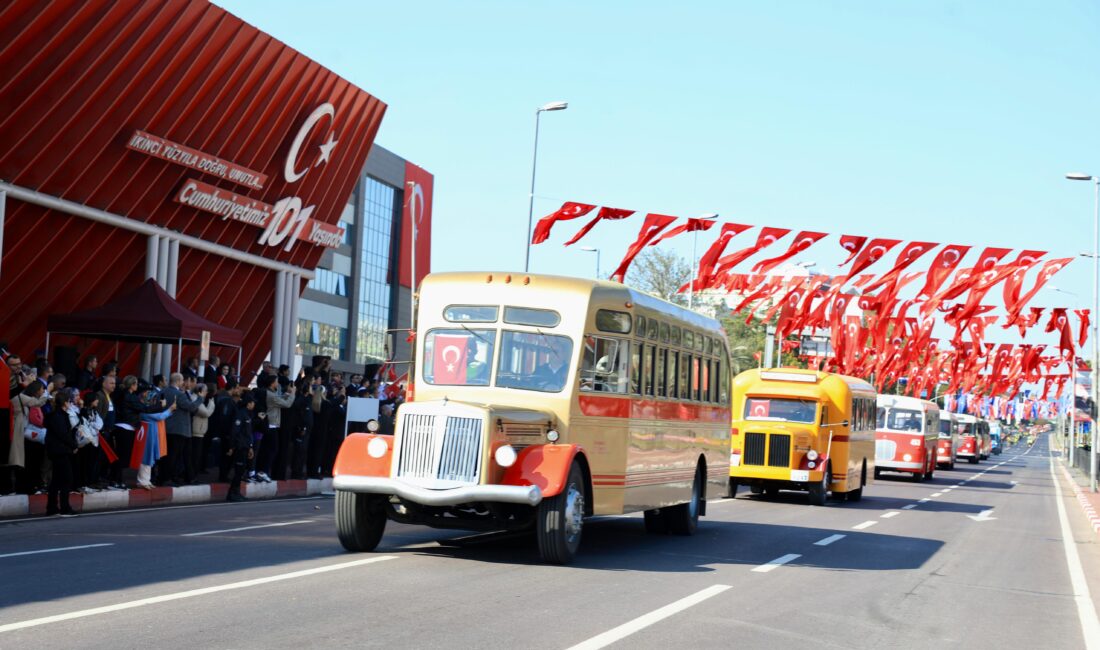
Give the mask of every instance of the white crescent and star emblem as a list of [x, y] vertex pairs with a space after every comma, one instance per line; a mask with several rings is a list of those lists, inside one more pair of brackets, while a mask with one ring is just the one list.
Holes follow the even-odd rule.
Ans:
[[[304, 176], [313, 167], [317, 167], [329, 161], [333, 150], [337, 142], [335, 134], [331, 129], [331, 122], [335, 120], [335, 110], [332, 104], [326, 102], [317, 107], [304, 121], [293, 141], [287, 156], [284, 167], [284, 178], [289, 183], [294, 183]], [[306, 167], [305, 171], [297, 171], [296, 164], [302, 146], [314, 127], [326, 116], [330, 118], [330, 130], [325, 144], [318, 146], [320, 152], [314, 164]]]
[[[462, 357], [462, 352], [456, 345], [448, 345], [441, 351], [440, 356], [446, 365], [447, 372], [454, 372], [458, 361]], [[453, 351], [453, 360], [448, 359], [448, 354]]]
[[869, 251], [869, 258], [874, 261], [876, 261], [886, 254], [886, 248], [880, 245], [872, 247]]
[[959, 260], [960, 256], [960, 252], [956, 249], [951, 249], [945, 250], [943, 257], [943, 265], [945, 268], [950, 265], [955, 263]]

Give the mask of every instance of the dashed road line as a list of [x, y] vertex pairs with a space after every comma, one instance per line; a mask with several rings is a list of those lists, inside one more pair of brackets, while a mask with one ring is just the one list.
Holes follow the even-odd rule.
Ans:
[[933, 498], [939, 497], [943, 495], [943, 492], [937, 492], [932, 494], [931, 493], [930, 497]]
[[873, 526], [879, 522], [873, 520], [869, 520], [857, 525], [853, 526], [852, 529], [857, 530], [863, 530]]
[[731, 588], [731, 585], [714, 585], [682, 599], [634, 619], [617, 627], [571, 647], [569, 650], [597, 650], [608, 646], [662, 620], [689, 608]]
[[835, 534], [818, 541], [813, 544], [819, 546], [827, 546], [846, 537], [846, 535], [840, 534]]
[[5, 558], [57, 552], [112, 546], [115, 543], [97, 543], [99, 544], [82, 545], [78, 546], [62, 547], [28, 551], [0, 554], [0, 558]]
[[899, 512], [901, 511], [891, 511], [880, 515], [881, 518], [886, 519], [894, 517], [902, 513]]
[[903, 510], [909, 510], [913, 509], [917, 507], [917, 504], [909, 504], [902, 507]]
[[211, 535], [223, 533], [237, 532], [251, 530], [274, 527], [281, 527], [285, 526], [309, 523], [314, 523], [314, 520], [299, 520], [295, 521], [283, 522], [241, 527], [229, 529], [206, 531], [182, 534], [181, 536], [188, 537]]
[[751, 570], [753, 572], [766, 573], [772, 571], [778, 567], [800, 558], [802, 554], [787, 554], [756, 567]]

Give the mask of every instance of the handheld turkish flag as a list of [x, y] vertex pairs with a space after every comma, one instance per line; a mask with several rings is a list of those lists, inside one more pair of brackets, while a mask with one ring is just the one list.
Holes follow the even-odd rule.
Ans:
[[[134, 441], [132, 447], [129, 462], [129, 467], [133, 469], [138, 469], [142, 463], [144, 457], [145, 449], [150, 434], [148, 422], [143, 421], [135, 433]], [[152, 435], [157, 435], [154, 431]]]
[[624, 219], [632, 215], [636, 211], [605, 207], [601, 207], [596, 217], [587, 223], [569, 240], [563, 245], [568, 246], [574, 244], [582, 238], [601, 220], [615, 220]]
[[808, 231], [802, 231], [795, 236], [795, 241], [791, 244], [786, 252], [779, 256], [758, 262], [752, 269], [754, 273], [767, 273], [785, 261], [806, 250], [815, 243], [827, 235], [827, 233]]
[[595, 205], [572, 202], [565, 202], [558, 210], [551, 214], [541, 218], [536, 224], [532, 238], [532, 244], [538, 244], [544, 242], [549, 238], [552, 227], [556, 222], [574, 219], [585, 215], [595, 209]]
[[717, 221], [711, 219], [688, 218], [686, 223], [677, 226], [665, 232], [648, 245], [655, 246], [684, 232], [692, 232], [705, 231], [712, 227]]
[[430, 383], [440, 385], [466, 384], [467, 352], [467, 344], [470, 340], [468, 336], [436, 334], [434, 342], [433, 353], [433, 376]]
[[634, 259], [648, 243], [654, 239], [665, 228], [675, 221], [676, 217], [672, 216], [650, 213], [646, 217], [635, 241], [629, 248], [617, 268], [610, 277], [614, 280], [622, 283], [629, 267]]
[[851, 262], [855, 256], [859, 253], [868, 240], [868, 237], [863, 236], [841, 235], [840, 242], [841, 247], [848, 251], [850, 255], [838, 266], [844, 266]]
[[384, 393], [388, 399], [396, 399], [403, 391], [403, 385], [408, 381], [408, 372], [407, 372], [396, 378], [385, 387]]
[[101, 436], [99, 439], [100, 448], [101, 448], [109, 463], [112, 464], [118, 460], [118, 456], [109, 443], [106, 437]]
[[890, 250], [898, 244], [901, 240], [893, 239], [877, 238], [872, 240], [856, 255], [849, 273], [849, 277], [859, 274], [863, 270], [881, 259]]

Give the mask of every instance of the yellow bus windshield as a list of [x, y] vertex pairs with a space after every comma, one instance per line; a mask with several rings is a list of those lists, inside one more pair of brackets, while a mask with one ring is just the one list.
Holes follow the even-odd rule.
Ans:
[[768, 397], [760, 397], [748, 396], [745, 401], [744, 420], [771, 421], [785, 421], [797, 423], [813, 424], [816, 420], [817, 402], [810, 400]]

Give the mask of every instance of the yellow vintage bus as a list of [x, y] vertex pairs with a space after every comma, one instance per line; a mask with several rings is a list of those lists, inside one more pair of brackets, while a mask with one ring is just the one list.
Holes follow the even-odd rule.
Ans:
[[876, 393], [873, 386], [860, 379], [818, 371], [785, 368], [747, 370], [733, 379], [733, 424], [731, 450], [729, 496], [735, 497], [739, 486], [748, 485], [753, 493], [774, 495], [781, 489], [806, 490], [813, 505], [824, 505], [829, 491], [836, 498], [858, 501], [874, 473], [875, 453]]
[[643, 512], [647, 531], [692, 535], [709, 497], [724, 494], [729, 473], [730, 405], [728, 346], [721, 325], [716, 321], [616, 283], [541, 275], [497, 273], [430, 274], [420, 287], [416, 333], [414, 399], [398, 408], [394, 436], [356, 432], [343, 441], [334, 472], [338, 537], [348, 551], [370, 551], [379, 544], [387, 520], [469, 530], [535, 530], [541, 556], [552, 564], [569, 562], [578, 550], [585, 516]]

